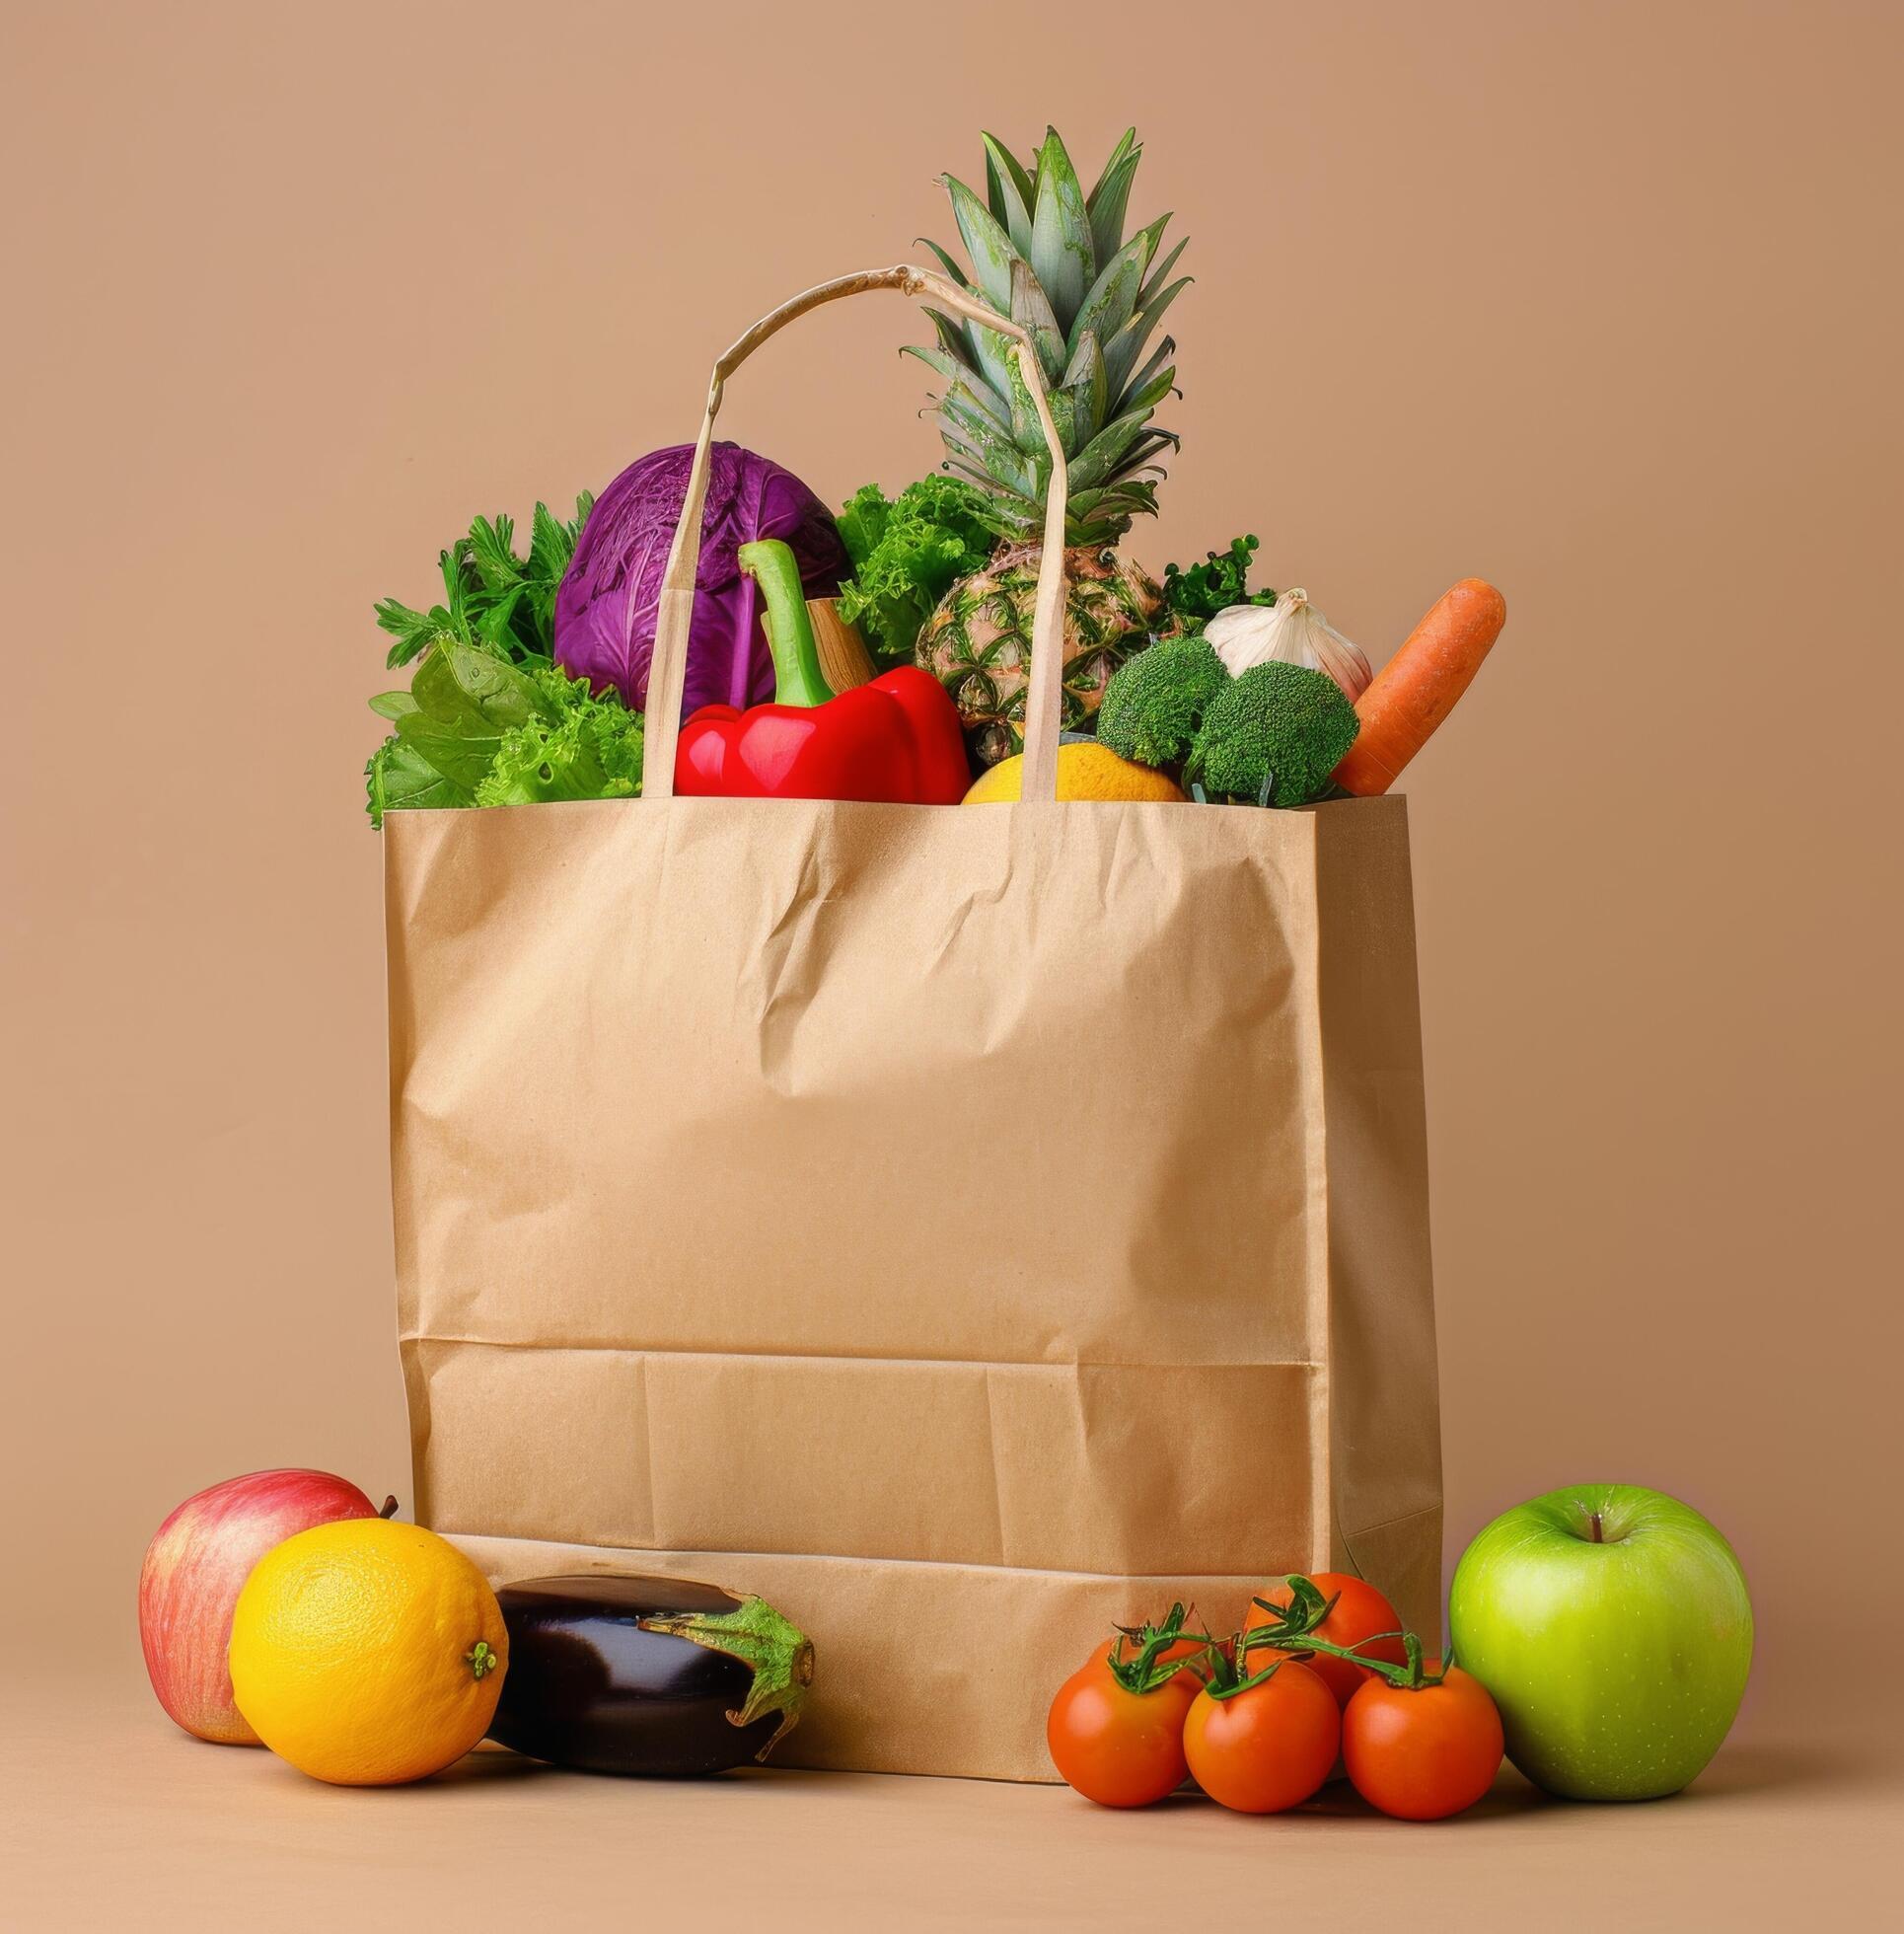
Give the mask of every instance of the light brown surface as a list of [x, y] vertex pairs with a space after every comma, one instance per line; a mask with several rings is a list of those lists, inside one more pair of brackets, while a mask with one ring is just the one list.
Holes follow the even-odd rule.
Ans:
[[[360, 1804], [193, 1754], [133, 1692], [132, 1588], [144, 1539], [181, 1496], [237, 1470], [305, 1461], [405, 1493], [405, 1436], [391, 1315], [378, 855], [358, 806], [382, 653], [369, 603], [430, 595], [434, 555], [475, 513], [559, 500], [695, 425], [707, 364], [731, 330], [815, 272], [886, 258], [951, 227], [932, 175], [977, 172], [981, 123], [1027, 143], [1054, 116], [1091, 166], [1133, 117], [1148, 140], [1137, 204], [1177, 210], [1198, 283], [1176, 309], [1185, 449], [1136, 554], [1153, 565], [1258, 530], [1270, 582], [1297, 584], [1378, 662], [1454, 577], [1478, 572], [1506, 590], [1509, 627], [1458, 715], [1412, 772], [1451, 1550], [1498, 1509], [1552, 1484], [1603, 1475], [1654, 1483], [1699, 1503], [1734, 1537], [1758, 1593], [1762, 1654], [1736, 1739], [1696, 1807], [1532, 1818], [1510, 1829], [1529, 1862], [1604, 1882], [1644, 1855], [1670, 1892], [1709, 1872], [1728, 1912], [1778, 1901], [1774, 1854], [1826, 1847], [1843, 1863], [1895, 1693], [1809, 1641], [1808, 1578], [1869, 1580], [1828, 1622], [1848, 1643], [1878, 1643], [1904, 1580], [1896, 1534], [1896, 832], [1897, 72], [1900, 15], [1879, 4], [1363, 5], [1095, 10], [1090, 19], [887, 11], [876, 29], [735, 3], [638, 26], [633, 8], [384, 7], [8, 7], [3, 160], [9, 720], [3, 909], [9, 1543], [27, 1577], [0, 1599], [4, 1669], [93, 1688], [10, 1773], [51, 1818], [33, 1844], [67, 1879], [163, 1866], [179, 1905], [245, 1848], [251, 1899], [277, 1905], [347, 1861], [388, 1887], [442, 1847], [436, 1870], [505, 1898], [566, 1863], [430, 1793]], [[890, 310], [861, 303], [814, 320], [833, 356], [799, 385], [753, 380], [721, 420], [839, 500], [867, 476], [898, 484], [936, 457]], [[1018, 1811], [951, 1860], [929, 1848], [951, 1810], [900, 1814], [886, 1843], [842, 1803], [831, 1888], [932, 1875], [922, 1895], [985, 1886], [990, 1846], [1013, 1844], [1034, 1904], [1062, 1905], [1060, 1872]], [[1425, 1839], [1362, 1838], [1354, 1863], [1422, 1902]], [[573, 1849], [565, 1800], [534, 1815], [550, 1847]], [[1163, 1845], [1120, 1897], [1161, 1889], [1170, 1845]], [[241, 1778], [281, 1812], [221, 1812]], [[1778, 1765], [1755, 1799], [1723, 1788]]]
[[203, 1746], [169, 1728], [131, 1677], [38, 1688], [9, 1719], [0, 1784], [0, 1914], [18, 1928], [280, 1928], [412, 1934], [422, 1928], [758, 1927], [774, 1930], [1260, 1928], [1304, 1923], [1335, 1929], [1541, 1929], [1543, 1934], [1681, 1934], [1688, 1929], [1880, 1925], [1894, 1897], [1898, 1783], [1841, 1736], [1741, 1744], [1682, 1797], [1633, 1808], [1561, 1807], [1543, 1801], [1511, 1772], [1461, 1821], [1425, 1826], [1379, 1819], [1339, 1786], [1291, 1817], [1250, 1820], [1188, 1796], [1136, 1815], [1100, 1811], [1063, 1788], [842, 1773], [751, 1772], [707, 1783], [623, 1781], [567, 1774], [485, 1749], [430, 1785], [366, 1793], [322, 1787], [260, 1750]]

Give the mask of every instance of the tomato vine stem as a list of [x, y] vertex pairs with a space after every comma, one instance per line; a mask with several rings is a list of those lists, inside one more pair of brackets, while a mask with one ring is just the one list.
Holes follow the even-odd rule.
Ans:
[[[1422, 1690], [1440, 1684], [1453, 1659], [1450, 1651], [1435, 1674], [1425, 1671], [1423, 1643], [1417, 1633], [1404, 1629], [1370, 1635], [1346, 1647], [1318, 1637], [1317, 1630], [1336, 1608], [1340, 1594], [1326, 1598], [1309, 1577], [1292, 1573], [1283, 1579], [1290, 1597], [1284, 1605], [1252, 1597], [1251, 1606], [1269, 1615], [1269, 1623], [1245, 1626], [1225, 1642], [1189, 1624], [1189, 1612], [1181, 1601], [1173, 1604], [1161, 1624], [1115, 1628], [1118, 1635], [1106, 1662], [1114, 1677], [1125, 1689], [1141, 1694], [1156, 1690], [1179, 1672], [1190, 1671], [1202, 1678], [1212, 1700], [1225, 1701], [1268, 1681], [1282, 1665], [1319, 1653], [1355, 1664], [1403, 1690]], [[1361, 1648], [1398, 1639], [1403, 1643], [1404, 1664], [1365, 1656]], [[1245, 1671], [1250, 1652], [1265, 1649], [1280, 1655], [1258, 1673]], [[1168, 1660], [1162, 1655], [1183, 1641], [1193, 1642], [1201, 1651]], [[1137, 1649], [1131, 1659], [1121, 1657], [1126, 1644], [1135, 1640]]]
[[[1112, 1675], [1125, 1689], [1141, 1695], [1156, 1690], [1181, 1671], [1196, 1669], [1196, 1654], [1165, 1660], [1161, 1655], [1186, 1638], [1207, 1647], [1213, 1644], [1207, 1633], [1187, 1627], [1188, 1611], [1181, 1601], [1173, 1604], [1161, 1625], [1120, 1628], [1107, 1662]], [[1135, 1639], [1138, 1646], [1134, 1659], [1121, 1658], [1125, 1642]]]

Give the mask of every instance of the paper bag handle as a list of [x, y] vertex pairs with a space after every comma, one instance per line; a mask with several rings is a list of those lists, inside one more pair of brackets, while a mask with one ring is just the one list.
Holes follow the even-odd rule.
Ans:
[[1056, 799], [1062, 689], [1066, 466], [1034, 344], [1022, 326], [985, 306], [936, 272], [908, 264], [842, 275], [807, 290], [765, 316], [732, 344], [716, 362], [658, 605], [657, 631], [651, 658], [646, 710], [643, 798], [667, 801], [674, 796], [674, 774], [712, 437], [726, 379], [772, 335], [807, 312], [836, 299], [884, 288], [930, 299], [1015, 342], [1017, 363], [1051, 454], [1052, 466], [1034, 609], [1033, 643], [1024, 733], [1025, 761], [1019, 796], [1027, 801]]

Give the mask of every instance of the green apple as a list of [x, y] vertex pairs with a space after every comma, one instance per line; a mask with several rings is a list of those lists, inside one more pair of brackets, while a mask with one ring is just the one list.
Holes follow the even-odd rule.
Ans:
[[1560, 1489], [1508, 1511], [1480, 1531], [1455, 1568], [1450, 1597], [1450, 1633], [1456, 1661], [1488, 1687], [1501, 1710], [1508, 1756], [1529, 1779], [1552, 1794], [1583, 1800], [1642, 1800], [1678, 1792], [1708, 1764], [1732, 1725], [1749, 1674], [1754, 1623], [1744, 1575], [1727, 1541], [1699, 1512], [1663, 1494], [1635, 1486], [1597, 1485]]

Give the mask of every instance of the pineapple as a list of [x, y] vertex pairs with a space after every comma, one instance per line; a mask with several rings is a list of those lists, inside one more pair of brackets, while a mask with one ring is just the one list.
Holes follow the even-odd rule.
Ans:
[[[1073, 731], [1090, 723], [1112, 672], [1144, 639], [1163, 607], [1158, 583], [1115, 549], [1135, 515], [1154, 513], [1158, 453], [1179, 440], [1149, 420], [1175, 381], [1170, 336], [1144, 354], [1157, 323], [1189, 278], [1167, 279], [1184, 244], [1155, 261], [1168, 214], [1126, 238], [1124, 212], [1140, 152], [1135, 129], [1126, 132], [1087, 197], [1058, 132], [1050, 128], [1030, 170], [986, 134], [987, 199], [950, 176], [943, 179], [971, 264], [969, 276], [945, 250], [928, 243], [948, 273], [978, 299], [1026, 328], [1035, 343], [1068, 465], [1063, 727]], [[911, 350], [943, 379], [936, 409], [949, 469], [977, 485], [999, 546], [986, 569], [953, 585], [919, 632], [916, 659], [938, 677], [961, 709], [974, 762], [987, 767], [1021, 750], [1035, 585], [1051, 458], [1007, 337], [931, 311], [938, 343]]]

